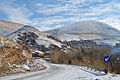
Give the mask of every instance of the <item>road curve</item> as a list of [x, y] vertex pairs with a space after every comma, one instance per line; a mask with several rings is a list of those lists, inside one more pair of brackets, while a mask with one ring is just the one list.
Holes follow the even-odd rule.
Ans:
[[49, 64], [51, 63], [48, 64], [49, 66], [47, 69], [39, 71], [33, 72], [22, 73], [14, 75], [2, 77], [0, 77], [0, 80], [98, 80], [96, 79], [101, 80], [120, 80], [120, 76], [119, 78], [117, 77], [111, 77], [113, 76], [109, 74], [107, 75], [103, 75], [100, 73], [95, 72], [93, 71], [85, 70], [81, 68], [78, 66], [70, 66], [66, 65], [54, 64]]
[[54, 76], [63, 72], [65, 70], [61, 67], [55, 66], [51, 64], [49, 64], [49, 68], [48, 68], [44, 70], [33, 72], [22, 73], [15, 75], [8, 76], [2, 77], [0, 77], [0, 80], [49, 80], [50, 77], [54, 77]]

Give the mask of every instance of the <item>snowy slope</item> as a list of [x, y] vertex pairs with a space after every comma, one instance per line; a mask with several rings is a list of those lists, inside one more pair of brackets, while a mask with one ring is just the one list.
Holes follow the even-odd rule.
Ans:
[[23, 27], [14, 32], [9, 34], [8, 36], [7, 34], [7, 37], [12, 39], [12, 40], [16, 41], [19, 33], [28, 32], [32, 32], [36, 34], [37, 36], [38, 34], [38, 39], [37, 37], [36, 42], [40, 45], [44, 45], [48, 47], [50, 44], [58, 45], [56, 46], [61, 47], [61, 43], [47, 37], [47, 34], [44, 33], [39, 31], [39, 30], [33, 27], [29, 26], [28, 27], [27, 25]]
[[62, 41], [66, 41], [64, 40], [68, 41], [75, 40], [80, 40], [81, 38], [81, 40], [83, 39], [78, 36], [72, 35], [73, 34], [70, 35], [66, 33], [62, 32], [59, 32], [54, 35], [55, 36], [59, 36], [56, 38]]
[[45, 31], [45, 32], [50, 34], [61, 40], [72, 40], [70, 39], [74, 40], [89, 39], [105, 40], [105, 39], [107, 40], [112, 39], [116, 39], [114, 40], [119, 41], [120, 39], [120, 31], [104, 23], [99, 22], [95, 21], [90, 21], [90, 20], [88, 21], [84, 21], [78, 22], [68, 26], [61, 27], [51, 30]]
[[94, 41], [98, 44], [105, 44], [111, 46], [113, 46], [117, 43], [119, 43], [120, 39], [118, 39], [112, 38], [114, 39], [109, 39], [103, 40], [105, 39], [96, 40], [92, 40]]
[[80, 21], [82, 22], [78, 22], [73, 24], [69, 26], [67, 26], [63, 28], [64, 27], [59, 28], [60, 31], [68, 33], [101, 33], [99, 34], [103, 33], [101, 34], [107, 34], [111, 35], [114, 34], [112, 35], [117, 34], [119, 33], [120, 35], [120, 31], [119, 31], [116, 29], [104, 23], [99, 22], [95, 21]]
[[120, 54], [120, 47], [116, 47], [116, 48], [111, 49], [109, 53], [110, 54]]
[[[79, 67], [80, 66], [73, 66], [63, 65], [57, 64], [53, 64], [47, 63], [49, 64], [45, 64], [49, 67], [47, 69], [40, 71], [26, 73], [8, 76], [4, 77], [0, 77], [0, 80], [120, 80], [120, 75], [114, 75], [114, 76], [111, 74], [104, 75], [101, 73], [89, 70], [84, 69]], [[44, 65], [44, 62], [43, 63]]]

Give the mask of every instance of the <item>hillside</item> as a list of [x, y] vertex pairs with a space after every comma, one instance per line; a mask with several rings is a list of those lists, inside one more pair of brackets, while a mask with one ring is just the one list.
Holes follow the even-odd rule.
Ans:
[[20, 28], [24, 26], [23, 24], [15, 23], [13, 22], [0, 20], [0, 34], [4, 35], [4, 36], [10, 33], [15, 31]]
[[14, 42], [10, 39], [0, 35], [0, 76], [8, 74], [16, 73], [21, 72], [26, 72], [27, 70], [31, 71], [32, 70], [36, 70], [43, 69], [45, 68], [39, 61], [39, 63], [33, 60], [32, 58], [32, 54], [30, 50], [26, 46], [22, 46], [17, 43]]
[[3, 36], [0, 36], [0, 75], [2, 75], [8, 71], [9, 71], [11, 67], [11, 69], [17, 65], [26, 64], [28, 60], [29, 64], [31, 62], [31, 58], [32, 58], [31, 54], [20, 45], [7, 38]]
[[[104, 23], [103, 23], [96, 21], [92, 21], [88, 20], [90, 21], [83, 21], [75, 23], [71, 25], [66, 26], [57, 28], [52, 30], [44, 31], [47, 33], [48, 33], [61, 40], [65, 40], [63, 41], [68, 40], [66, 41], [71, 40], [76, 40], [89, 39], [96, 40], [94, 39], [104, 40], [109, 39], [107, 40], [113, 39], [111, 40], [115, 39], [119, 39], [117, 38], [120, 37], [120, 31]], [[98, 42], [100, 42], [99, 40]], [[64, 37], [61, 37], [62, 36]], [[70, 36], [72, 37], [69, 37]]]
[[78, 22], [68, 26], [64, 27], [65, 28], [61, 27], [59, 29], [60, 31], [68, 33], [95, 33], [99, 34], [103, 33], [104, 34], [110, 34], [110, 35], [114, 34], [112, 35], [120, 33], [118, 30], [104, 23], [99, 22], [95, 21], [89, 21], [91, 20], [87, 21], [84, 21]]
[[[59, 46], [57, 47], [61, 47], [62, 44], [58, 41], [51, 38], [48, 38], [48, 35], [42, 32], [41, 32], [37, 29], [31, 26], [25, 25], [25, 26], [12, 33], [8, 34], [7, 37], [15, 41], [17, 41], [19, 36], [17, 35], [21, 34], [25, 34], [23, 33], [29, 34], [31, 31], [33, 33], [38, 37], [34, 40], [36, 41], [38, 45], [43, 45], [47, 47], [49, 47], [49, 45], [53, 44]], [[32, 34], [28, 35], [31, 36], [32, 36]], [[35, 37], [35, 36], [34, 35], [34, 37]], [[29, 40], [30, 40], [30, 39], [29, 38]]]

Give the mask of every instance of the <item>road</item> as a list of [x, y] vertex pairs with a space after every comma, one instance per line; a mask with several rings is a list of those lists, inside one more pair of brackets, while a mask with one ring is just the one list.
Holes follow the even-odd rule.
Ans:
[[113, 77], [111, 74], [105, 75], [102, 74], [97, 72], [83, 69], [78, 66], [71, 66], [65, 65], [55, 64], [47, 63], [48, 68], [44, 70], [33, 72], [22, 73], [9, 76], [1, 77], [0, 76], [0, 80], [98, 80], [96, 79], [101, 80], [120, 80], [120, 75], [117, 75]]

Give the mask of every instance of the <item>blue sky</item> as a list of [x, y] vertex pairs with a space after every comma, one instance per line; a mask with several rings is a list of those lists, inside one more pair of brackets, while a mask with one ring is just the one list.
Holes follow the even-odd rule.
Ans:
[[52, 29], [58, 27], [64, 26], [77, 22], [85, 20], [95, 20], [106, 23], [120, 30], [120, 0], [0, 0], [0, 20], [4, 20], [16, 22], [20, 23], [27, 24], [34, 26], [40, 30], [47, 30]]

